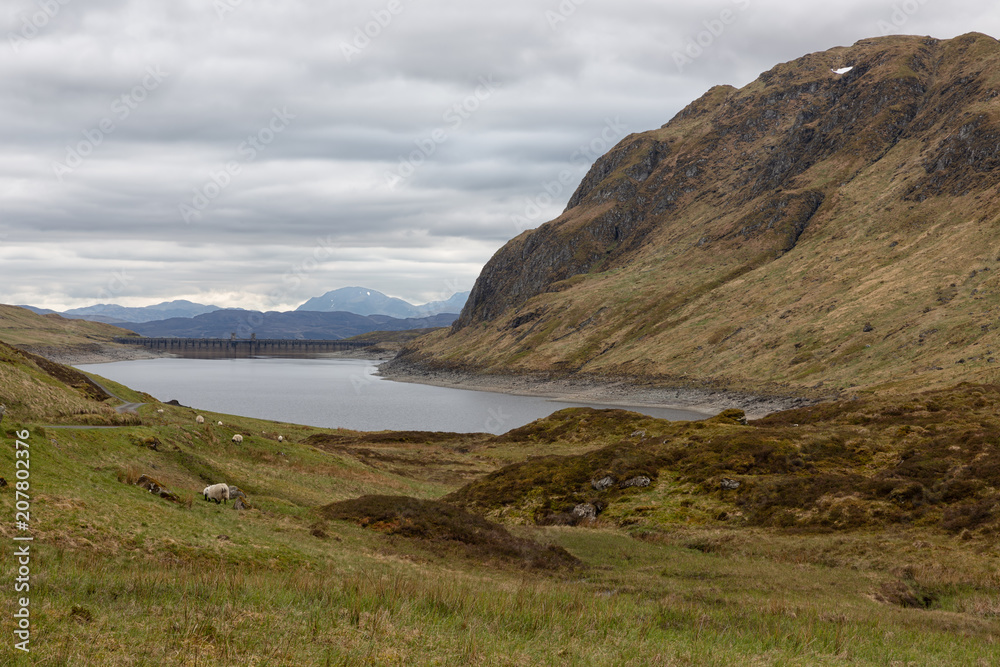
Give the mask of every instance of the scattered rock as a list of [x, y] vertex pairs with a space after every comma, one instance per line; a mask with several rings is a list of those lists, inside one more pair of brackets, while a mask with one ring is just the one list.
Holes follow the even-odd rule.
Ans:
[[865, 333], [874, 331], [874, 327], [869, 323], [865, 323], [863, 327], [863, 332], [866, 332]]
[[174, 399], [167, 401], [165, 404], [173, 406], [182, 407], [183, 407], [178, 400]]
[[2, 488], [6, 487], [8, 483], [7, 482], [4, 477], [0, 477], [0, 488]]
[[646, 487], [650, 485], [652, 480], [648, 476], [640, 475], [631, 478], [621, 483], [620, 488], [638, 487]]
[[597, 508], [592, 503], [581, 503], [574, 507], [571, 513], [573, 517], [579, 520], [592, 520], [596, 519], [598, 512]]
[[591, 481], [591, 485], [594, 490], [601, 491], [611, 487], [615, 484], [616, 480], [612, 475], [608, 475], [601, 478]]
[[230, 541], [231, 538], [227, 535], [223, 534], [217, 535], [217, 539], [221, 541]]
[[734, 490], [740, 487], [741, 483], [739, 481], [728, 478], [723, 478], [720, 482], [720, 487], [724, 490]]
[[637, 430], [632, 432], [630, 437], [646, 438], [646, 431], [644, 430]]
[[234, 502], [233, 508], [237, 510], [246, 510], [250, 508], [244, 501], [243, 497], [237, 497]]
[[182, 499], [167, 490], [156, 480], [144, 474], [138, 478], [135, 484], [155, 495], [159, 497], [173, 502], [180, 503]]
[[230, 484], [229, 489], [229, 493], [230, 499], [242, 498], [247, 499], [246, 494], [238, 487]]

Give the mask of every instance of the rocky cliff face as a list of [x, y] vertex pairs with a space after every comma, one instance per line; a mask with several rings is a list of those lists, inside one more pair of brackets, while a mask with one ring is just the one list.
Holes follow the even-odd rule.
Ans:
[[[921, 330], [949, 331], [983, 315], [976, 329], [988, 335], [994, 285], [975, 280], [1000, 259], [1000, 199], [995, 197], [1000, 179], [1000, 43], [987, 35], [971, 34], [950, 40], [910, 37], [871, 39], [776, 66], [742, 89], [722, 86], [711, 89], [660, 129], [629, 136], [593, 165], [559, 218], [510, 240], [485, 267], [450, 335], [428, 338], [412, 355], [434, 363], [505, 371], [551, 370], [710, 378], [747, 387], [766, 375], [768, 382], [793, 386], [826, 381], [845, 386], [896, 377], [887, 362], [901, 362], [910, 375], [941, 366], [946, 348], [917, 341]], [[884, 334], [893, 329], [903, 356], [883, 345], [873, 354], [855, 338], [867, 326]], [[963, 287], [976, 304], [941, 302], [934, 294]]]

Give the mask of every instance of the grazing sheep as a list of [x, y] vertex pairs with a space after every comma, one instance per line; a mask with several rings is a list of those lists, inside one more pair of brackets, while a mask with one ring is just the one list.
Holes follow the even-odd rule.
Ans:
[[204, 498], [206, 501], [211, 500], [215, 500], [217, 504], [230, 499], [229, 486], [224, 483], [209, 485], [203, 491]]
[[243, 436], [239, 434], [235, 434], [232, 438], [232, 442], [239, 444], [243, 443]]
[[164, 411], [163, 409], [157, 409], [157, 413], [161, 414], [165, 412]]
[[217, 426], [223, 426], [223, 422], [222, 421], [218, 421]]
[[197, 415], [195, 421], [199, 424], [203, 424], [205, 421], [204, 417], [200, 415]]
[[282, 435], [280, 435], [277, 437], [277, 441], [279, 442], [283, 442], [284, 439]]

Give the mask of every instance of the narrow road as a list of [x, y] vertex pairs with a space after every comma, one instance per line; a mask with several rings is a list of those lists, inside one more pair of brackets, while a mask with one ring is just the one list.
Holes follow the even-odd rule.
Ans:
[[92, 377], [88, 375], [86, 376], [105, 392], [112, 397], [124, 403], [114, 409], [119, 413], [137, 413], [137, 408], [146, 404], [144, 403], [138, 403], [128, 402]]
[[[98, 382], [88, 375], [87, 377], [110, 396], [122, 402], [123, 404], [114, 408], [119, 413], [137, 413], [137, 409], [146, 403], [128, 402], [124, 399], [113, 392], [109, 388]], [[45, 425], [44, 428], [49, 429], [69, 429], [92, 430], [122, 428], [121, 426], [105, 426], [83, 425]]]

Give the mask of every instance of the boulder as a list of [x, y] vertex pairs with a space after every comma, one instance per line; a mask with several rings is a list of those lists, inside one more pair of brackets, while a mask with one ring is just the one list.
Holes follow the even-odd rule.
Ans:
[[650, 485], [652, 481], [650, 477], [644, 475], [640, 475], [631, 478], [621, 483], [621, 488], [638, 487], [646, 487]]
[[591, 480], [591, 485], [594, 490], [601, 491], [611, 487], [615, 484], [616, 480], [613, 476], [607, 475], [597, 479]]

